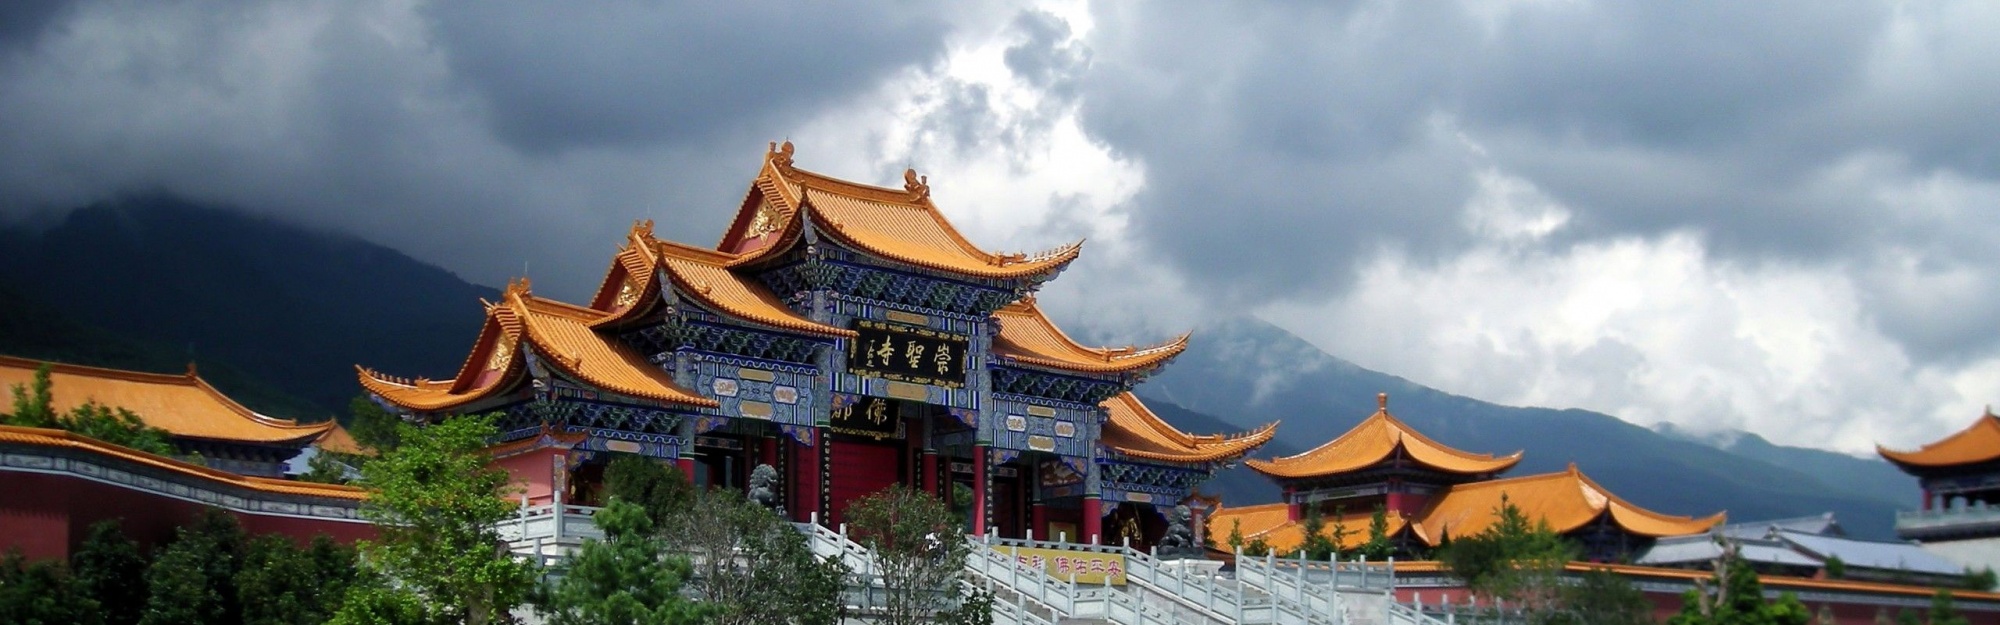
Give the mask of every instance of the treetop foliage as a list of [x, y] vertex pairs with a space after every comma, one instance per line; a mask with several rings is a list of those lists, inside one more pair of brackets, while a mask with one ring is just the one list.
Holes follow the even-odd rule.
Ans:
[[45, 364], [38, 368], [31, 383], [11, 385], [12, 412], [0, 415], [0, 424], [65, 430], [102, 441], [157, 455], [174, 456], [175, 451], [165, 430], [146, 425], [135, 413], [121, 407], [109, 407], [90, 400], [66, 413], [58, 413], [53, 407], [51, 365]]

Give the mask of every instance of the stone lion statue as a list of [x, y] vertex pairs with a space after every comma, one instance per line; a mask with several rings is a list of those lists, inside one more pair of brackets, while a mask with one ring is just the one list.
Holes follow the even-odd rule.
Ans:
[[1191, 525], [1192, 513], [1187, 505], [1178, 505], [1167, 513], [1167, 526], [1162, 537], [1156, 545], [1156, 553], [1163, 558], [1179, 558], [1198, 557], [1201, 553], [1201, 548], [1195, 542]]
[[767, 508], [775, 510], [782, 516], [784, 512], [779, 500], [777, 491], [778, 475], [774, 467], [768, 464], [759, 464], [753, 470], [750, 477], [747, 498], [751, 501]]

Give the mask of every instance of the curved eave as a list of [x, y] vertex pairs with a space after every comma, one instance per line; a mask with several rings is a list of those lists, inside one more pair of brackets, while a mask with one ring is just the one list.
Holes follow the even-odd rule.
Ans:
[[1581, 483], [1604, 495], [1607, 500], [1605, 508], [1611, 519], [1625, 531], [1638, 535], [1653, 537], [1681, 536], [1706, 532], [1726, 521], [1726, 512], [1720, 512], [1704, 517], [1696, 517], [1664, 514], [1641, 507], [1620, 497], [1582, 473], [1572, 464], [1568, 470]]
[[363, 389], [390, 403], [412, 411], [421, 412], [447, 411], [494, 396], [514, 387], [525, 370], [517, 357], [511, 359], [506, 369], [487, 384], [476, 388], [469, 392], [452, 392], [449, 385], [397, 379], [356, 365], [357, 376]]
[[1908, 471], [1924, 471], [2000, 461], [2000, 419], [1989, 411], [1968, 427], [1945, 438], [1912, 451], [1897, 451], [1877, 444], [1878, 455]]
[[1273, 422], [1247, 433], [1215, 443], [1203, 443], [1186, 452], [1162, 452], [1114, 446], [1114, 450], [1121, 454], [1136, 458], [1190, 464], [1195, 464], [1235, 460], [1268, 442], [1273, 435], [1277, 424]]
[[822, 232], [862, 251], [906, 264], [942, 272], [981, 278], [1008, 280], [1055, 273], [1080, 255], [1081, 240], [1037, 255], [1013, 257], [996, 256], [983, 262], [976, 257], [967, 257], [907, 241], [900, 237], [858, 225], [848, 224], [817, 210], [808, 210], [813, 222]]
[[1277, 423], [1267, 424], [1252, 431], [1235, 435], [1191, 435], [1181, 431], [1157, 416], [1129, 391], [1106, 401], [1104, 405], [1108, 412], [1102, 444], [1113, 451], [1129, 457], [1148, 460], [1193, 464], [1233, 460], [1268, 442], [1275, 432]]
[[1031, 297], [1005, 306], [993, 314], [999, 321], [999, 330], [993, 340], [992, 351], [1005, 363], [1013, 363], [1073, 373], [1126, 373], [1160, 366], [1184, 352], [1192, 335], [1187, 332], [1159, 345], [1142, 348], [1101, 348], [1086, 346], [1070, 337], [1041, 311]]

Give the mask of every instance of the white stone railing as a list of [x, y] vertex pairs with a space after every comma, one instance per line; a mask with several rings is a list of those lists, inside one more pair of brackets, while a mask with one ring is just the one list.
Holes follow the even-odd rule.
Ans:
[[604, 540], [605, 534], [595, 525], [594, 516], [602, 508], [556, 503], [538, 506], [522, 505], [513, 519], [496, 524], [495, 528], [514, 554], [531, 558], [539, 565], [551, 565], [575, 553], [586, 540]]
[[1899, 532], [1911, 530], [1923, 531], [1948, 530], [1960, 526], [1987, 526], [2000, 528], [2000, 506], [1980, 506], [1929, 510], [1897, 511], [1895, 527]]

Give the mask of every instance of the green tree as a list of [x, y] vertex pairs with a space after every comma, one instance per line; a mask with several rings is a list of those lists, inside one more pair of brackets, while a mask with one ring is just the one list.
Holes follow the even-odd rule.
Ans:
[[879, 576], [886, 596], [882, 622], [892, 625], [913, 625], [939, 618], [970, 618], [952, 614], [953, 607], [976, 610], [979, 600], [961, 603], [966, 598], [958, 582], [972, 548], [955, 529], [952, 511], [934, 497], [898, 484], [866, 496], [850, 505], [846, 514], [850, 528], [859, 542], [873, 550], [877, 563], [873, 573]]
[[99, 606], [90, 596], [80, 591], [73, 576], [67, 574], [58, 562], [46, 561], [29, 564], [17, 549], [0, 554], [0, 623], [27, 625], [95, 625], [102, 623]]
[[1395, 548], [1388, 535], [1388, 525], [1386, 508], [1378, 503], [1371, 516], [1367, 532], [1367, 541], [1359, 548], [1362, 555], [1372, 560], [1385, 560], [1394, 554]]
[[31, 382], [27, 385], [19, 384], [12, 385], [13, 408], [0, 423], [24, 427], [52, 428], [56, 426], [57, 416], [53, 409], [51, 371], [51, 366], [46, 363], [38, 367]]
[[1261, 536], [1252, 539], [1244, 546], [1243, 551], [1244, 555], [1248, 556], [1261, 557], [1272, 554], [1272, 550], [1267, 541]]
[[1227, 543], [1230, 547], [1232, 552], [1241, 552], [1244, 546], [1244, 539], [1241, 530], [1241, 518], [1236, 519], [1232, 519], [1231, 530], [1227, 538]]
[[1623, 576], [1601, 568], [1595, 568], [1577, 577], [1576, 583], [1563, 585], [1560, 590], [1561, 600], [1559, 606], [1545, 614], [1533, 615], [1532, 620], [1545, 625], [1649, 625], [1654, 622], [1652, 604], [1639, 589]]
[[344, 484], [348, 482], [350, 467], [336, 458], [334, 454], [321, 450], [314, 454], [312, 458], [307, 462], [308, 471], [298, 476], [301, 481], [330, 484]]
[[1996, 573], [1990, 566], [1974, 572], [1969, 566], [1965, 571], [1965, 577], [1962, 585], [1964, 589], [1984, 592], [1993, 590], [1996, 585]]
[[1808, 625], [1812, 614], [1790, 593], [1784, 593], [1775, 603], [1764, 600], [1761, 584], [1755, 571], [1739, 556], [1737, 544], [1718, 535], [1716, 539], [1723, 548], [1713, 566], [1715, 572], [1710, 579], [1696, 581], [1696, 588], [1684, 594], [1682, 610], [1668, 621], [1668, 625]]
[[1471, 591], [1519, 606], [1535, 620], [1564, 611], [1563, 575], [1566, 564], [1575, 558], [1576, 548], [1552, 530], [1544, 520], [1531, 521], [1504, 493], [1495, 512], [1497, 521], [1478, 533], [1457, 538], [1447, 547], [1440, 547], [1439, 559], [1453, 575], [1465, 581]]
[[508, 610], [522, 602], [534, 582], [530, 566], [511, 557], [501, 541], [494, 524], [511, 517], [515, 508], [506, 498], [509, 477], [502, 471], [490, 467], [484, 449], [487, 439], [495, 433], [491, 416], [460, 416], [419, 430], [407, 424], [397, 426], [402, 444], [363, 465], [362, 483], [371, 493], [361, 512], [377, 526], [381, 539], [362, 543], [360, 549], [365, 578], [379, 585], [351, 591], [333, 622], [364, 624], [371, 615], [400, 613], [415, 604], [424, 621], [482, 625], [509, 619]]
[[781, 623], [831, 625], [842, 618], [839, 594], [848, 570], [838, 559], [820, 559], [813, 554], [805, 536], [774, 512], [748, 500], [735, 491], [715, 490], [697, 492], [690, 502], [672, 512], [667, 528], [668, 542], [698, 561], [690, 591], [717, 610], [710, 621], [719, 625]]
[[1928, 616], [1928, 625], [1969, 625], [1969, 619], [1957, 612], [1954, 597], [1950, 590], [1939, 588], [1933, 596], [1930, 610]]
[[1334, 511], [1334, 519], [1331, 525], [1330, 538], [1328, 544], [1329, 548], [1324, 555], [1315, 559], [1327, 559], [1341, 556], [1352, 533], [1346, 524], [1345, 505], [1336, 505]]
[[605, 541], [589, 541], [566, 564], [564, 575], [553, 586], [536, 594], [536, 609], [554, 625], [690, 625], [703, 622], [714, 608], [684, 598], [679, 591], [691, 573], [687, 558], [667, 555], [665, 542], [653, 533], [654, 525], [643, 505], [615, 498], [593, 518], [606, 535]]
[[1326, 535], [1324, 517], [1317, 505], [1309, 505], [1300, 524], [1302, 539], [1297, 556], [1313, 560], [1326, 560], [1338, 551], [1338, 545]]
[[660, 461], [637, 455], [621, 454], [610, 462], [604, 472], [605, 493], [610, 498], [620, 499], [641, 506], [655, 528], [665, 528], [672, 516], [685, 510], [694, 497], [695, 489], [680, 471], [668, 467]]
[[241, 621], [241, 612], [235, 585], [235, 578], [241, 567], [246, 541], [245, 533], [232, 515], [219, 509], [207, 508], [190, 524], [177, 528], [175, 539], [159, 553], [147, 570], [148, 601], [140, 621], [141, 625], [176, 625], [186, 623], [235, 623]]
[[396, 415], [386, 410], [364, 394], [353, 398], [349, 404], [349, 415], [350, 419], [347, 429], [359, 444], [381, 454], [400, 446], [403, 421]]
[[327, 621], [338, 608], [355, 576], [355, 558], [353, 549], [339, 545], [322, 535], [313, 539], [307, 548], [299, 548], [288, 538], [278, 535], [264, 535], [251, 539], [246, 549], [243, 563], [235, 578], [237, 598], [242, 611], [242, 622], [248, 625], [282, 625], [302, 623], [321, 623]]
[[1846, 572], [1846, 567], [1843, 560], [1834, 555], [1829, 555], [1824, 562], [1824, 572], [1827, 579], [1844, 579]]
[[147, 602], [146, 577], [148, 562], [137, 543], [125, 535], [119, 520], [100, 521], [90, 527], [86, 539], [70, 557], [70, 567], [79, 592], [96, 600], [104, 622], [108, 625], [131, 625], [138, 622]]

